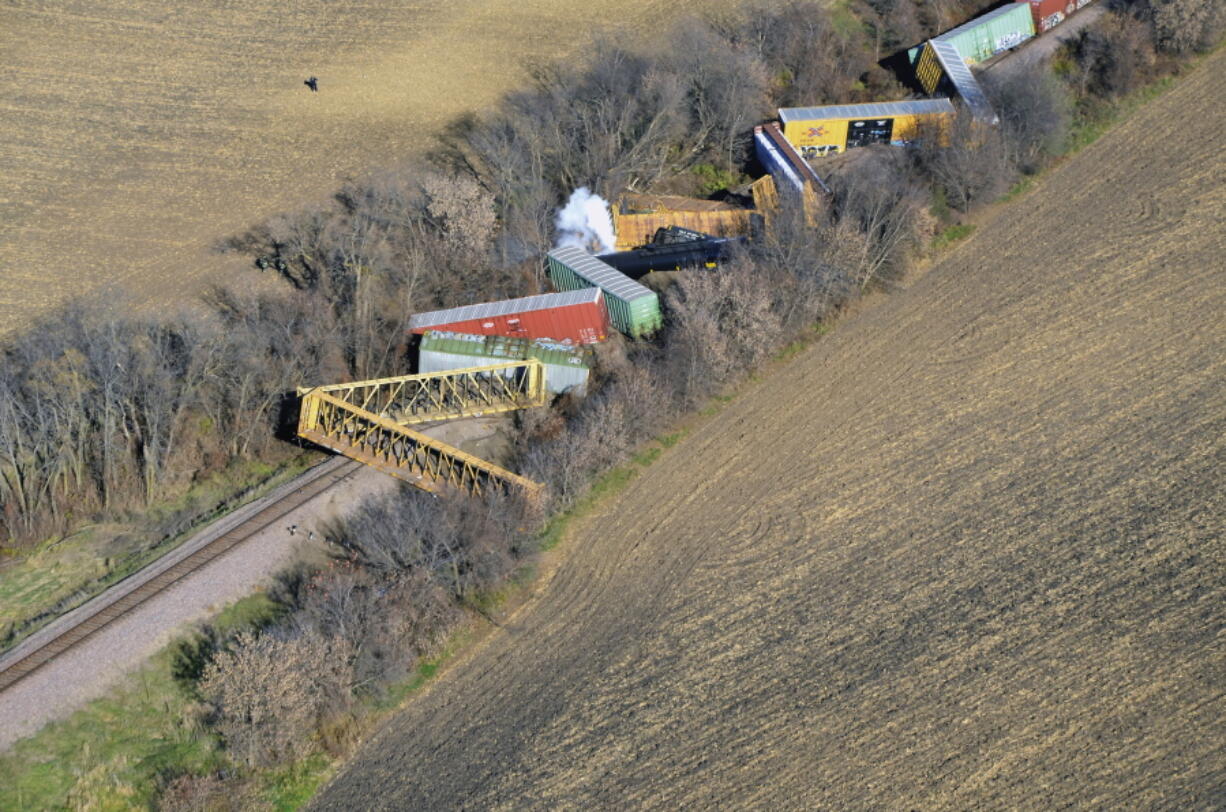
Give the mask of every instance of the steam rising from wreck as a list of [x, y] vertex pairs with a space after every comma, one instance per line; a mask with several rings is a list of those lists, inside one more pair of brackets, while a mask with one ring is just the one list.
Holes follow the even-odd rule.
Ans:
[[573, 192], [565, 206], [559, 210], [555, 222], [557, 233], [557, 247], [576, 246], [597, 254], [615, 251], [615, 234], [608, 204], [605, 200], [585, 187], [580, 187]]

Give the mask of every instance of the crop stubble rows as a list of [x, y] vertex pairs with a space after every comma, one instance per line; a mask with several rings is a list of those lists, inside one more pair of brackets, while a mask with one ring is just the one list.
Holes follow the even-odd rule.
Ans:
[[772, 376], [752, 385], [706, 426], [667, 452], [578, 534], [557, 573], [509, 626], [383, 728], [320, 796], [317, 807], [657, 806], [891, 807], [1211, 806], [1226, 800], [1223, 622], [1226, 618], [1223, 548], [1226, 409], [1226, 287], [1223, 272], [1226, 161], [1221, 151], [1223, 52], [1182, 83], [1069, 162], [909, 289], [858, 315]]

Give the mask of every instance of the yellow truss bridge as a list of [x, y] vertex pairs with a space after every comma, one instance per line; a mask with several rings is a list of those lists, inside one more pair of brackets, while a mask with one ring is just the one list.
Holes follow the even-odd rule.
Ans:
[[535, 498], [541, 485], [408, 427], [412, 424], [490, 415], [547, 403], [543, 366], [537, 359], [527, 360], [435, 373], [387, 378], [299, 389], [301, 400], [298, 436], [434, 493], [450, 486], [478, 496], [488, 490], [518, 489]]

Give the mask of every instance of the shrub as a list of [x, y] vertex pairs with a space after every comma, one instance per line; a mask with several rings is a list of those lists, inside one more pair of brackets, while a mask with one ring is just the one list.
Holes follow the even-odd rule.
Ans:
[[1017, 169], [1028, 174], [1037, 171], [1047, 159], [1063, 152], [1072, 119], [1072, 107], [1067, 88], [1042, 64], [1028, 64], [1021, 70], [999, 73], [986, 72], [982, 77], [984, 89], [999, 117], [1002, 146], [1006, 153], [1005, 158]]
[[248, 808], [252, 800], [243, 793], [236, 794], [234, 783], [225, 780], [216, 773], [202, 776], [192, 775], [182, 775], [172, 780], [162, 792], [158, 799], [157, 808], [162, 812], [226, 812]]
[[351, 706], [353, 648], [344, 639], [312, 633], [292, 635], [270, 632], [258, 635], [245, 631], [234, 640], [229, 649], [219, 653], [205, 669], [199, 691], [212, 708], [212, 721], [235, 760], [251, 766], [264, 766], [289, 760], [310, 752], [313, 733], [325, 718], [344, 712]]
[[296, 630], [326, 639], [340, 639], [351, 653], [352, 691], [356, 696], [380, 696], [390, 683], [404, 678], [419, 658], [435, 652], [445, 633], [456, 621], [459, 610], [454, 598], [425, 571], [373, 572], [361, 569], [351, 562], [342, 561], [308, 579], [299, 593], [291, 623]]
[[1144, 0], [1136, 5], [1139, 15], [1152, 21], [1154, 45], [1163, 52], [1176, 56], [1209, 49], [1221, 39], [1223, 28], [1226, 23], [1226, 10], [1218, 0]]
[[1066, 74], [1074, 91], [1080, 99], [1112, 99], [1128, 93], [1150, 78], [1154, 57], [1150, 31], [1144, 23], [1129, 15], [1112, 12], [1105, 16], [1099, 25], [1085, 28], [1063, 46], [1063, 58], [1074, 67]]
[[961, 109], [947, 132], [947, 144], [943, 146], [939, 138], [927, 137], [914, 146], [911, 151], [917, 169], [925, 180], [943, 193], [949, 205], [965, 213], [974, 205], [996, 198], [1015, 180], [1015, 172], [1000, 128], [982, 126], [972, 118], [968, 111]]
[[773, 296], [748, 259], [726, 264], [713, 272], [692, 272], [683, 276], [667, 293], [666, 306], [669, 327], [665, 343], [668, 375], [682, 403], [691, 407], [728, 385], [743, 378], [778, 344], [783, 327], [780, 315], [773, 306]]

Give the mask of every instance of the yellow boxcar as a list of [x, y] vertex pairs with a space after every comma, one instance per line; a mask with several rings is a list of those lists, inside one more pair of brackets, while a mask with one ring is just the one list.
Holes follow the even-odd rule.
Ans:
[[916, 65], [916, 75], [926, 93], [933, 94], [944, 75], [944, 69], [940, 62], [932, 42], [927, 42], [924, 46]]
[[705, 233], [715, 237], [729, 237], [748, 236], [751, 232], [751, 210], [718, 201], [696, 199], [667, 195], [645, 195], [627, 193], [613, 206], [612, 216], [618, 252], [646, 245], [660, 227], [677, 226]]
[[876, 103], [854, 104], [804, 108], [780, 108], [779, 113], [785, 137], [806, 159], [842, 152], [850, 148], [875, 144], [904, 145], [915, 139], [926, 125], [942, 128], [954, 117], [955, 109], [947, 98]]
[[[765, 219], [768, 224], [771, 217], [780, 205], [778, 191], [773, 177], [768, 174], [751, 183], [750, 188], [755, 208]], [[812, 184], [805, 184], [802, 196], [802, 202], [807, 222], [814, 227], [818, 221], [818, 215], [823, 209], [822, 201]]]

